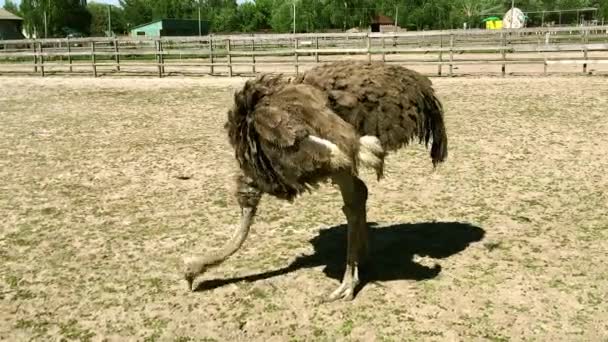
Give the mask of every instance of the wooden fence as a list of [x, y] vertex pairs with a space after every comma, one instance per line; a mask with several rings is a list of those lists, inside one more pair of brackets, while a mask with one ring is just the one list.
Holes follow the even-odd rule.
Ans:
[[505, 76], [508, 66], [521, 64], [542, 66], [542, 73], [547, 74], [551, 65], [576, 65], [578, 72], [587, 73], [590, 65], [608, 65], [608, 26], [581, 27], [532, 28], [515, 30], [458, 30], [388, 33], [343, 33], [240, 35], [215, 35], [196, 37], [172, 37], [152, 38], [142, 37], [18, 40], [0, 41], [0, 74], [78, 74], [86, 73], [93, 76], [117, 74], [155, 74], [161, 77], [172, 74], [249, 75], [265, 72], [300, 73], [302, 69], [323, 62], [348, 59], [377, 60], [411, 66], [431, 66], [436, 69], [425, 73], [454, 76], [457, 69], [467, 66], [471, 69], [480, 69], [484, 66], [494, 66], [497, 72]]

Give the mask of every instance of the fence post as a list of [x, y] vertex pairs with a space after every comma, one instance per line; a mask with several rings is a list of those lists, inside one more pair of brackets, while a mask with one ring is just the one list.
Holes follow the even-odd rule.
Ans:
[[370, 34], [368, 32], [367, 37], [367, 51], [368, 63], [371, 63], [372, 59], [371, 49], [372, 43]]
[[251, 46], [252, 52], [252, 71], [255, 76], [256, 73], [256, 69], [255, 62], [256, 64], [255, 47], [255, 37], [253, 37], [252, 42], [252, 48]]
[[503, 63], [501, 69], [501, 73], [503, 77], [505, 76], [506, 72], [506, 44], [506, 34], [502, 33], [501, 34], [501, 39], [502, 45], [501, 43], [502, 49], [501, 47], [501, 52]]
[[159, 37], [155, 42], [156, 52], [156, 57], [157, 61], [158, 71], [159, 78], [162, 78], [164, 70], [163, 65], [162, 47], [162, 43]]
[[450, 43], [449, 58], [450, 62], [449, 67], [449, 75], [450, 77], [453, 76], [453, 59], [454, 37], [454, 33], [450, 34]]
[[298, 47], [298, 38], [296, 37], [294, 37], [294, 54], [295, 72], [296, 76], [300, 75], [299, 74], [299, 59], [297, 51]]
[[35, 40], [32, 43], [33, 52], [34, 60], [34, 72], [37, 73], [38, 71], [38, 65], [37, 48], [37, 44]]
[[114, 41], [114, 45], [115, 61], [117, 65], [116, 66], [116, 71], [120, 71], [120, 63], [119, 48], [117, 39], [115, 36]]
[[213, 67], [214, 62], [213, 45], [213, 38], [211, 37], [209, 37], [209, 57], [211, 65], [210, 66], [210, 75], [213, 75], [214, 73], [214, 65]]
[[45, 76], [44, 65], [43, 47], [43, 43], [41, 42], [39, 42], [40, 63], [40, 69], [42, 78], [43, 77]]
[[439, 62], [438, 67], [438, 76], [442, 76], [442, 71], [443, 53], [443, 35], [440, 35], [440, 49], [438, 59]]
[[96, 77], [97, 77], [96, 61], [95, 48], [95, 41], [91, 41], [91, 59], [93, 72], [93, 76]]
[[583, 65], [583, 73], [587, 73], [587, 69], [588, 51], [587, 45], [588, 41], [588, 31], [584, 29], [582, 37], [583, 51], [585, 63]]
[[232, 63], [231, 56], [231, 40], [229, 39], [227, 39], [226, 44], [227, 55], [228, 67], [228, 71], [229, 77], [232, 77], [233, 75]]
[[[62, 42], [60, 41], [58, 41], [56, 49], [58, 51], [60, 51], [62, 47]], [[61, 63], [62, 65], [63, 63], [63, 54], [61, 54], [59, 55], [59, 59]], [[6, 47], [5, 48], [6, 50]]]
[[315, 38], [315, 62], [318, 63], [319, 63], [319, 38], [317, 35]]
[[386, 62], [386, 52], [384, 51], [386, 47], [385, 37], [383, 35], [382, 40], [382, 50], [383, 48], [382, 57], [382, 61], [385, 62]]
[[67, 55], [69, 67], [69, 72], [72, 73], [73, 71], [72, 62], [71, 49], [71, 45], [69, 37], [66, 38], [67, 51], [68, 57]]

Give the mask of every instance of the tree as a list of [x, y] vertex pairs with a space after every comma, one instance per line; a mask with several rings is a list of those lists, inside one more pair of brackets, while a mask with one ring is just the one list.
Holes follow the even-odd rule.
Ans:
[[262, 12], [257, 8], [257, 4], [250, 2], [246, 2], [238, 7], [238, 20], [240, 31], [245, 32], [254, 32], [266, 27], [265, 18]]
[[608, 0], [597, 0], [594, 5], [598, 8], [599, 8], [598, 14], [598, 18], [601, 22], [603, 20], [607, 22], [608, 22]]
[[19, 16], [21, 16], [21, 13], [18, 6], [17, 7], [16, 3], [11, 0], [6, 0], [4, 5], [3, 8], [7, 10], [7, 11]]
[[239, 25], [237, 11], [237, 7], [230, 6], [222, 8], [215, 14], [211, 23], [212, 31], [215, 32], [230, 32], [238, 30]]
[[123, 10], [123, 14], [125, 23], [127, 29], [130, 29], [136, 26], [152, 21], [153, 15], [153, 10], [150, 4], [149, 0], [120, 0], [119, 3]]
[[110, 16], [112, 33], [121, 34], [127, 32], [123, 9], [117, 6], [102, 4], [93, 2], [88, 4], [88, 9], [92, 16], [90, 32], [92, 36], [106, 36], [108, 29], [108, 9], [110, 9]]
[[293, 28], [293, 16], [292, 3], [285, 1], [274, 1], [278, 6], [274, 7], [271, 17], [271, 26], [274, 31], [279, 32], [290, 32]]
[[20, 12], [25, 22], [24, 26], [28, 34], [40, 37], [60, 37], [72, 32], [76, 32], [84, 34], [88, 34], [90, 29], [91, 15], [79, 0], [22, 0], [20, 6]]

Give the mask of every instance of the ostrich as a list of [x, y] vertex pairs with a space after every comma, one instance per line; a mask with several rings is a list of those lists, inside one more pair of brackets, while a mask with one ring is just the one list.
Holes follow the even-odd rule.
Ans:
[[324, 297], [324, 301], [351, 300], [359, 283], [359, 262], [366, 256], [368, 248], [368, 231], [366, 216], [367, 186], [358, 176], [359, 165], [374, 169], [379, 181], [383, 175], [384, 159], [387, 153], [405, 146], [416, 139], [427, 146], [432, 139], [430, 154], [434, 168], [447, 157], [447, 137], [443, 119], [442, 105], [435, 94], [430, 80], [416, 72], [399, 66], [392, 66], [382, 63], [337, 62], [318, 66], [293, 79], [280, 76], [263, 75], [247, 82], [241, 90], [235, 93], [234, 104], [228, 115], [225, 127], [240, 167], [236, 180], [236, 197], [241, 210], [241, 224], [227, 244], [217, 252], [207, 256], [194, 256], [185, 258], [185, 277], [191, 290], [194, 278], [213, 266], [217, 266], [238, 250], [246, 239], [260, 200], [263, 194], [290, 201], [324, 181], [331, 181], [339, 187], [344, 203], [343, 209], [348, 226], [346, 269], [341, 283], [336, 290]]

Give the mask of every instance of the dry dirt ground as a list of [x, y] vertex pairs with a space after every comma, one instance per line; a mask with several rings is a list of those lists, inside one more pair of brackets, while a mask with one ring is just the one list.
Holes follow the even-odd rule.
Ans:
[[445, 107], [450, 146], [449, 160], [434, 173], [427, 152], [417, 144], [389, 157], [385, 179], [378, 184], [370, 172], [362, 174], [370, 187], [369, 220], [373, 223], [371, 264], [363, 271], [364, 285], [354, 301], [317, 305], [317, 298], [337, 287], [344, 266], [345, 232], [339, 193], [329, 185], [290, 204], [264, 197], [254, 229], [243, 249], [227, 262], [199, 278], [199, 292], [188, 292], [180, 271], [181, 258], [194, 252], [205, 252], [221, 246], [231, 234], [239, 213], [231, 192], [234, 161], [222, 127], [233, 92], [244, 79], [212, 78], [110, 78], [0, 78], [0, 340], [15, 341], [38, 340], [246, 341], [335, 340], [380, 341], [522, 341], [608, 341], [608, 193], [608, 79], [600, 77], [492, 78], [446, 78], [433, 80]]

